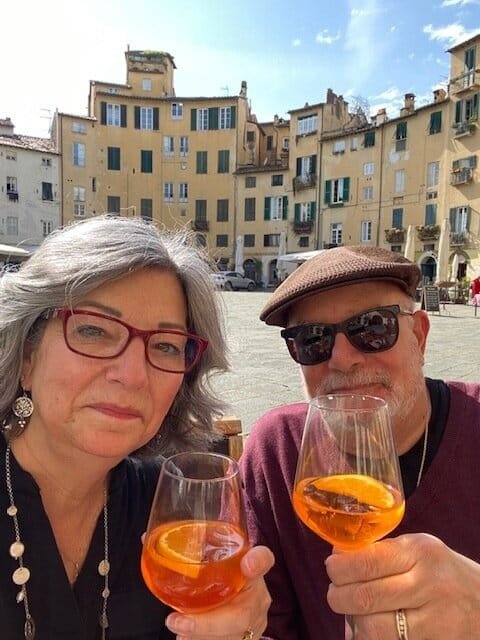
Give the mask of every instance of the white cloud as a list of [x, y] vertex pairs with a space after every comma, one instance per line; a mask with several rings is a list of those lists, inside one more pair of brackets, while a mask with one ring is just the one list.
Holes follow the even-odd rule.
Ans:
[[340, 39], [340, 35], [339, 31], [334, 37], [333, 35], [329, 35], [328, 29], [324, 29], [322, 32], [318, 33], [316, 37], [316, 41], [320, 44], [328, 44], [328, 45], [332, 44]]
[[464, 26], [458, 23], [453, 23], [444, 27], [434, 28], [432, 24], [424, 25], [423, 32], [427, 34], [430, 40], [436, 40], [441, 42], [445, 42], [449, 47], [467, 40], [478, 34], [480, 28], [466, 30]]
[[478, 0], [443, 0], [441, 7], [462, 6], [463, 6], [470, 4], [478, 4]]
[[292, 45], [293, 47], [297, 47], [301, 45], [301, 39], [297, 38], [296, 37], [293, 41], [292, 39]]
[[393, 86], [388, 89], [375, 96], [371, 96], [370, 100], [376, 102], [385, 100], [390, 101], [394, 100], [400, 97], [401, 95], [400, 91], [397, 87]]

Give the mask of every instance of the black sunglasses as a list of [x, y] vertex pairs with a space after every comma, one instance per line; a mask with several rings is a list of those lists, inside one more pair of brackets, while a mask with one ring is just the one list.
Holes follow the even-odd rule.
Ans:
[[306, 366], [319, 364], [330, 359], [337, 333], [343, 333], [354, 347], [364, 353], [378, 353], [392, 348], [397, 341], [399, 333], [398, 315], [413, 315], [413, 312], [402, 309], [398, 304], [366, 310], [337, 324], [315, 323], [308, 323], [283, 329], [280, 334], [285, 340], [291, 357], [298, 363]]

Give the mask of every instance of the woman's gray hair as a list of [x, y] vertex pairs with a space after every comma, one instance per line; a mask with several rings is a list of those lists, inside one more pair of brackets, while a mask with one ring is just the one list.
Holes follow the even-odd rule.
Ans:
[[34, 340], [40, 316], [50, 309], [74, 306], [87, 294], [98, 287], [142, 268], [155, 267], [176, 274], [184, 289], [188, 313], [187, 330], [208, 340], [209, 346], [194, 369], [185, 375], [183, 383], [156, 437], [141, 451], [168, 454], [177, 450], [207, 448], [215, 438], [212, 427], [214, 419], [220, 416], [224, 407], [210, 386], [212, 374], [228, 370], [224, 321], [219, 305], [219, 300], [209, 276], [211, 268], [205, 251], [196, 246], [192, 234], [186, 231], [174, 232], [160, 230], [153, 224], [142, 220], [107, 216], [100, 216], [58, 229], [49, 235], [34, 254], [22, 265], [18, 272], [6, 272], [0, 279], [0, 423], [9, 414], [13, 402], [21, 389], [20, 381], [25, 341]]

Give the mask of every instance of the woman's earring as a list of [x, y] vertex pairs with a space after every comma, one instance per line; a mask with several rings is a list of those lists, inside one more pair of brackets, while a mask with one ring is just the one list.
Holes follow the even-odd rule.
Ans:
[[12, 411], [14, 415], [18, 418], [18, 425], [22, 431], [26, 427], [26, 418], [29, 418], [32, 414], [34, 410], [34, 405], [30, 397], [23, 391], [21, 396], [17, 397], [14, 402], [12, 406]]

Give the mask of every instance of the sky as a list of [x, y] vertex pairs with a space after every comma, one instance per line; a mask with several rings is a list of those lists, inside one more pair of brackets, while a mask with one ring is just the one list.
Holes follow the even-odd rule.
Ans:
[[90, 79], [123, 84], [126, 79], [125, 54], [126, 48], [166, 51], [173, 56], [177, 67], [174, 82], [177, 97], [238, 95], [242, 81], [246, 79], [252, 110], [260, 122], [272, 121], [275, 114], [287, 119], [289, 110], [325, 101], [327, 88], [347, 99], [351, 105], [362, 104], [372, 115], [384, 106], [391, 117], [397, 115], [407, 93], [415, 93], [417, 106], [433, 102], [433, 90], [446, 85], [449, 74], [450, 56], [446, 50], [480, 32], [480, 0], [244, 0], [237, 2], [226, 0], [119, 0], [114, 3], [95, 0], [78, 0], [74, 3], [63, 0], [16, 0], [8, 5], [8, 23], [4, 20], [0, 42], [3, 81], [0, 91], [0, 118], [11, 117], [17, 134], [47, 137], [54, 110], [86, 116]]

